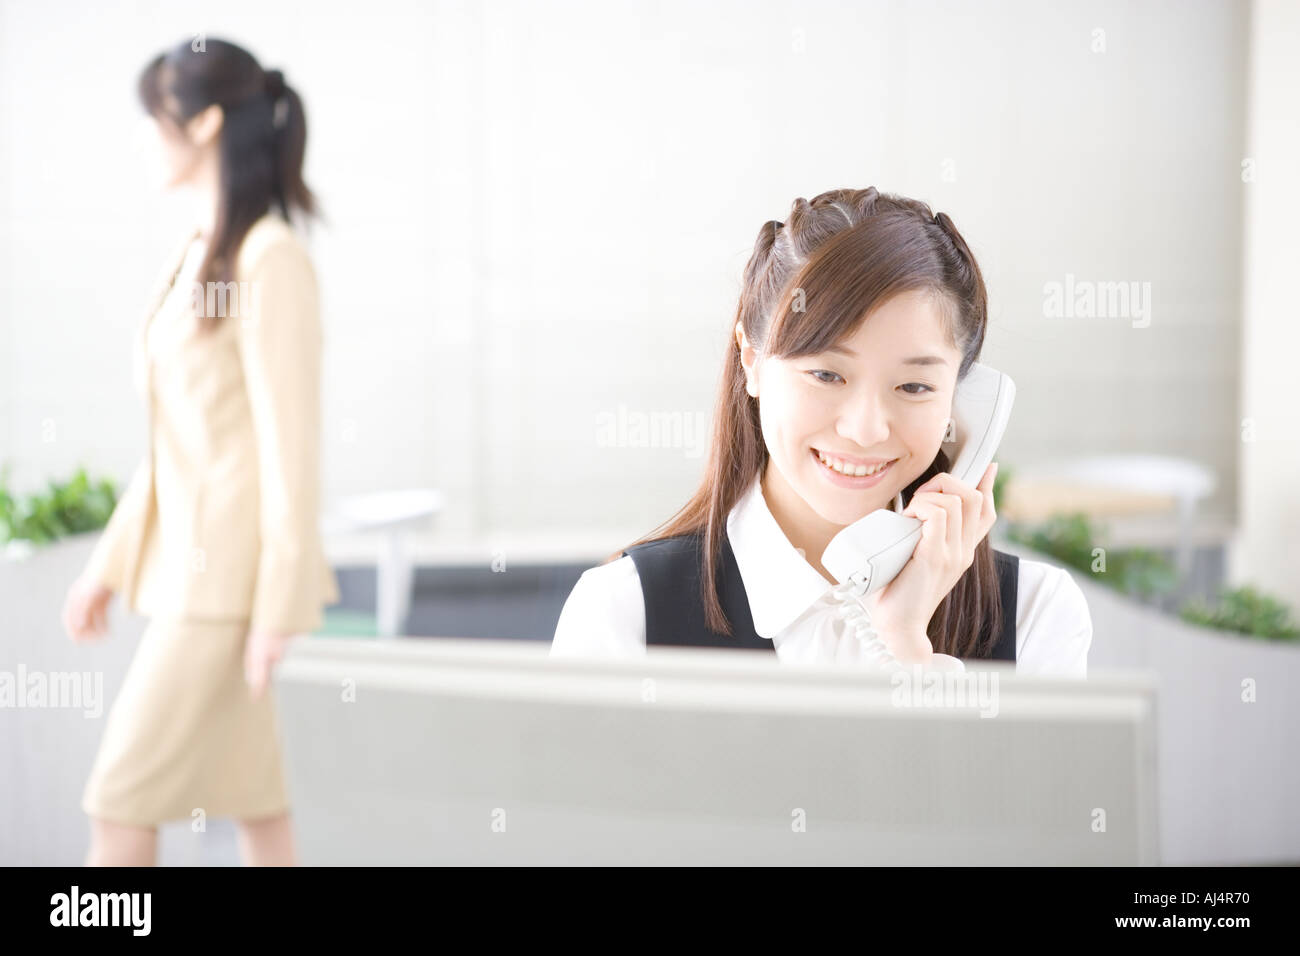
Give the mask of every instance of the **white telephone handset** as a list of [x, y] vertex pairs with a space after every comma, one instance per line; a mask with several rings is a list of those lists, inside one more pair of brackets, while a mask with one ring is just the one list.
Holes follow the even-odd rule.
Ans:
[[[921, 520], [881, 508], [841, 530], [830, 542], [822, 557], [822, 565], [841, 583], [837, 591], [840, 598], [857, 598], [856, 605], [891, 582], [909, 561], [921, 537]], [[953, 402], [952, 417], [957, 449], [949, 473], [971, 485], [978, 482], [991, 462], [1007, 426], [1015, 394], [1015, 385], [1009, 377], [991, 367], [975, 363], [957, 387]], [[845, 617], [858, 626], [859, 633], [883, 658], [890, 658], [862, 610], [846, 605]]]

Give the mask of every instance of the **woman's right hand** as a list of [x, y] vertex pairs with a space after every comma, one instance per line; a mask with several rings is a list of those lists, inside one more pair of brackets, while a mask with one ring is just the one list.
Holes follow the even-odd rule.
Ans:
[[95, 581], [80, 577], [69, 589], [62, 612], [63, 624], [69, 636], [76, 642], [104, 637], [107, 633], [107, 609], [113, 594], [111, 589]]

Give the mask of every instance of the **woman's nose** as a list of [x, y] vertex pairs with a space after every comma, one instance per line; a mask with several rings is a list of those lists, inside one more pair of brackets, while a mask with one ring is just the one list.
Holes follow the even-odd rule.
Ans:
[[890, 427], [887, 414], [879, 402], [871, 400], [858, 400], [845, 405], [838, 416], [837, 431], [844, 438], [855, 443], [858, 448], [866, 452], [879, 447], [887, 441], [890, 433]]

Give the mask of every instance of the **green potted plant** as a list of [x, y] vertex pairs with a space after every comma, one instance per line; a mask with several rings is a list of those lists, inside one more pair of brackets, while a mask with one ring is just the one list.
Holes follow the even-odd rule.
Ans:
[[1244, 634], [1271, 640], [1300, 640], [1300, 628], [1292, 621], [1290, 608], [1280, 601], [1247, 586], [1222, 590], [1213, 604], [1198, 599], [1189, 602], [1182, 607], [1180, 615], [1183, 620], [1201, 627]]
[[1179, 584], [1176, 570], [1171, 561], [1155, 551], [1141, 548], [1105, 548], [1098, 544], [1106, 534], [1084, 513], [1057, 514], [1044, 521], [1031, 526], [1013, 522], [1008, 529], [1008, 537], [1091, 577], [1103, 584], [1142, 601], [1151, 602], [1174, 591]]
[[45, 545], [65, 537], [100, 530], [106, 525], [117, 502], [117, 486], [111, 479], [92, 480], [84, 468], [80, 468], [66, 481], [50, 480], [44, 490], [21, 496], [15, 495], [9, 487], [7, 466], [0, 474], [0, 543], [10, 547], [17, 542], [24, 551], [34, 546]]

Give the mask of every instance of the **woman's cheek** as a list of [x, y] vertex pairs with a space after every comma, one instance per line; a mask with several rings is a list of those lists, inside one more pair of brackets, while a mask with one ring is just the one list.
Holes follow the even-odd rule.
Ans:
[[765, 436], [769, 445], [769, 452], [778, 447], [789, 468], [796, 469], [802, 464], [803, 450], [813, 434], [811, 419], [813, 410], [806, 396], [802, 395], [787, 382], [783, 382], [769, 395], [765, 393], [762, 407], [766, 416]]

